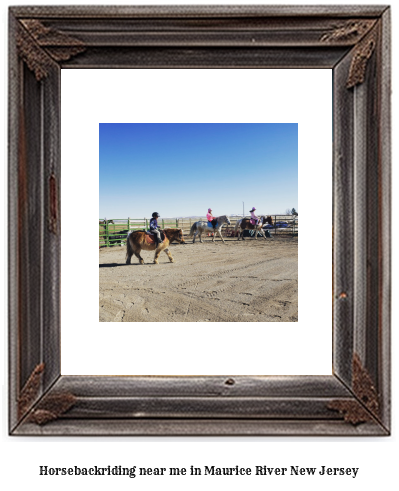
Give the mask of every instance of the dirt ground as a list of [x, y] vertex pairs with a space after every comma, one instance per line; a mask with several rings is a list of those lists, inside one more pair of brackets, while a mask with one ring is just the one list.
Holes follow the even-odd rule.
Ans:
[[125, 265], [125, 247], [116, 246], [99, 250], [99, 320], [103, 322], [255, 322], [285, 321], [292, 322], [298, 321], [298, 238], [257, 239], [247, 238], [244, 242], [229, 238], [224, 245], [219, 239], [214, 244], [208, 237], [203, 243], [189, 239], [185, 245], [171, 244], [169, 248], [175, 261], [171, 264], [165, 252], [161, 253], [158, 265], [153, 264], [154, 252], [142, 251], [145, 264], [141, 266], [133, 255], [131, 265]]

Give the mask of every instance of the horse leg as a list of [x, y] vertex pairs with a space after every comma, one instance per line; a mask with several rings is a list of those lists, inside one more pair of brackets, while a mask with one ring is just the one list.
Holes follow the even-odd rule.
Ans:
[[195, 241], [198, 231], [196, 231], [195, 233], [194, 231], [193, 242], [194, 244], [195, 242]]
[[216, 234], [216, 233], [220, 230], [212, 227], [212, 242], [215, 242]]
[[225, 242], [222, 236], [221, 232], [221, 228], [219, 229], [217, 229], [217, 231], [223, 243], [225, 243]]
[[197, 232], [199, 233], [199, 238], [201, 244], [202, 242], [202, 232], [201, 231]]
[[134, 250], [134, 254], [139, 260], [140, 264], [144, 264], [144, 261], [140, 254], [141, 250], [141, 248], [136, 249], [138, 250]]
[[129, 235], [127, 236], [126, 249], [126, 265], [131, 264], [131, 258], [134, 252], [130, 239]]
[[159, 248], [156, 248], [155, 251], [154, 264], [158, 264], [158, 260], [160, 255], [160, 252], [163, 250]]
[[170, 261], [171, 262], [172, 262], [173, 264], [174, 260], [169, 250], [170, 249], [165, 248], [167, 249], [164, 249], [164, 251], [167, 255]]
[[257, 230], [256, 235], [257, 236], [259, 232], [264, 238], [266, 241], [266, 237], [264, 232], [262, 228], [261, 227]]
[[129, 264], [131, 264], [131, 258], [133, 254], [133, 253], [131, 254], [129, 253], [130, 251], [126, 254], [126, 262], [127, 266]]

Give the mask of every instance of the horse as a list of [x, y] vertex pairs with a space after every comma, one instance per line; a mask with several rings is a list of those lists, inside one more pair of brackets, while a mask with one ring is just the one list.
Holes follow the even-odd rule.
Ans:
[[235, 227], [235, 233], [240, 228], [238, 235], [238, 241], [240, 239], [240, 235], [242, 235], [242, 240], [245, 240], [243, 235], [243, 231], [247, 229], [251, 230], [255, 230], [255, 239], [257, 239], [257, 232], [261, 233], [266, 241], [266, 237], [262, 228], [266, 223], [273, 225], [273, 220], [271, 216], [261, 216], [258, 221], [256, 227], [250, 222], [254, 219], [244, 218], [237, 221]]
[[217, 231], [224, 244], [225, 242], [221, 234], [221, 228], [225, 223], [229, 225], [231, 224], [229, 218], [225, 215], [216, 217], [217, 222], [215, 228], [207, 226], [211, 222], [203, 221], [198, 221], [193, 224], [190, 231], [188, 237], [192, 237], [194, 233], [193, 243], [195, 243], [195, 239], [197, 234], [199, 234], [199, 239], [202, 244], [202, 237], [201, 237], [204, 232], [210, 232], [210, 231], [214, 232], [212, 242], [214, 242], [216, 233]]
[[144, 231], [139, 231], [129, 232], [127, 236], [126, 264], [131, 264], [131, 258], [133, 254], [139, 259], [140, 264], [144, 264], [144, 261], [140, 254], [141, 250], [155, 251], [154, 264], [158, 264], [158, 259], [161, 252], [164, 251], [172, 264], [174, 260], [168, 248], [170, 243], [174, 241], [184, 244], [182, 229], [168, 228], [163, 230], [164, 237], [162, 242], [159, 244], [156, 243], [156, 236], [153, 234], [149, 234]]

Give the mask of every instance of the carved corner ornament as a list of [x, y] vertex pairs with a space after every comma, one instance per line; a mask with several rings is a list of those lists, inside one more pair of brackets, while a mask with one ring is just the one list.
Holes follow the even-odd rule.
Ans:
[[18, 417], [21, 418], [25, 415], [36, 399], [39, 395], [43, 373], [45, 368], [44, 363], [40, 363], [42, 364], [37, 365], [31, 374], [24, 386], [20, 392], [18, 399]]
[[346, 85], [348, 89], [363, 83], [368, 60], [370, 59], [374, 51], [377, 41], [377, 29], [375, 28], [377, 21], [373, 20], [361, 19], [363, 20], [352, 20], [325, 33], [320, 39], [322, 42], [343, 44], [350, 43], [354, 43], [354, 52], [352, 60]]
[[373, 28], [376, 22], [375, 20], [361, 19], [362, 20], [353, 19], [339, 26], [337, 26], [333, 29], [326, 33], [321, 37], [321, 41], [330, 43], [341, 42], [345, 43], [350, 42], [354, 43], [359, 41], [365, 34]]
[[377, 30], [373, 29], [356, 47], [352, 60], [346, 86], [348, 89], [360, 84], [363, 83], [367, 66], [367, 62], [371, 57], [375, 49], [377, 42]]
[[27, 422], [43, 425], [57, 419], [73, 407], [78, 399], [71, 393], [64, 392], [58, 393], [50, 394], [42, 399], [36, 407], [32, 410], [27, 419]]
[[18, 53], [20, 57], [27, 65], [30, 70], [34, 72], [36, 79], [39, 81], [48, 76], [49, 70], [53, 62], [65, 61], [76, 55], [85, 51], [85, 47], [82, 41], [51, 28], [47, 28], [39, 21], [35, 19], [25, 19], [20, 22], [17, 37], [17, 43]]
[[352, 368], [352, 389], [358, 400], [333, 400], [328, 404], [328, 408], [339, 412], [343, 417], [346, 422], [356, 425], [369, 421], [373, 421], [373, 416], [378, 418], [380, 411], [379, 396], [371, 378], [366, 369], [363, 368], [359, 356], [355, 353], [353, 357]]
[[43, 397], [35, 407], [34, 405], [36, 400], [39, 396], [42, 379], [45, 369], [44, 363], [37, 365], [22, 389], [18, 398], [18, 417], [21, 419], [27, 416], [27, 422], [34, 423], [41, 425], [45, 424], [58, 418], [74, 406], [77, 399], [73, 394], [65, 392], [53, 393]]

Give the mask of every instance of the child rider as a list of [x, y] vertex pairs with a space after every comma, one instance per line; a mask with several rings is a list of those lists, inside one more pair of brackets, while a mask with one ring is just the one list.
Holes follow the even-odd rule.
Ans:
[[158, 226], [157, 219], [158, 218], [160, 217], [159, 213], [155, 212], [153, 213], [152, 214], [152, 218], [150, 221], [150, 225], [149, 232], [155, 234], [157, 239], [157, 244], [163, 243], [162, 242], [160, 234], [160, 227]]
[[210, 208], [208, 208], [208, 212], [206, 216], [207, 216], [208, 222], [210, 222], [212, 223], [212, 227], [215, 228], [217, 223], [217, 219], [212, 215], [212, 209]]

